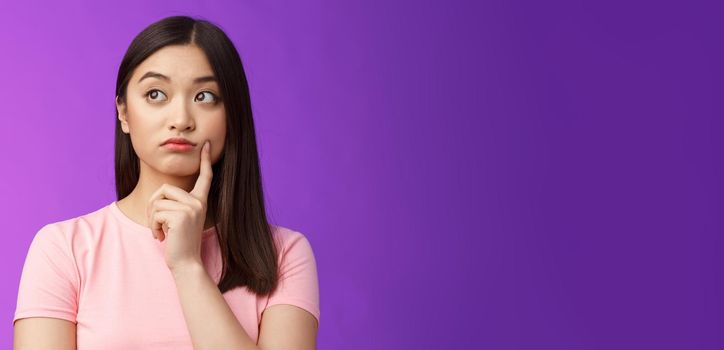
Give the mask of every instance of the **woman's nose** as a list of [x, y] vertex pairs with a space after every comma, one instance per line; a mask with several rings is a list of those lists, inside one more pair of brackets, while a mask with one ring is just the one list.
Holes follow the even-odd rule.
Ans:
[[193, 128], [194, 122], [192, 115], [191, 109], [184, 103], [179, 103], [177, 108], [175, 108], [171, 115], [169, 124], [170, 128], [182, 130]]

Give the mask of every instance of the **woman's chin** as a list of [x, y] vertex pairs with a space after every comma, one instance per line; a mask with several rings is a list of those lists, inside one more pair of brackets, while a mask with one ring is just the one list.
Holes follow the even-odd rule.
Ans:
[[167, 164], [158, 168], [159, 172], [167, 176], [182, 177], [188, 177], [193, 176], [198, 174], [199, 170], [199, 164], [192, 165], [186, 164]]

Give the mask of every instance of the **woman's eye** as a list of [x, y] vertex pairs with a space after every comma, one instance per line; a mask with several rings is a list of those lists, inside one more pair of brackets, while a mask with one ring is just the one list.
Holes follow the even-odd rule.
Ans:
[[[211, 103], [213, 103], [217, 102], [217, 97], [212, 93], [208, 91], [204, 91], [196, 95], [197, 97], [202, 96], [200, 99], [196, 99], [203, 102], [208, 101]], [[211, 97], [204, 97], [203, 98], [204, 94], [209, 94], [207, 95]]]
[[155, 101], [156, 101], [159, 94], [165, 96], [165, 94], [159, 90], [155, 89], [153, 89], [146, 93], [146, 96], [150, 98]]

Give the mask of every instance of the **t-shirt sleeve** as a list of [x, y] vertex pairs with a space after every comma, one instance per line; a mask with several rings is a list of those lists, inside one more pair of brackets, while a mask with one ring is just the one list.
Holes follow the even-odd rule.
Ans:
[[30, 317], [47, 317], [58, 318], [76, 322], [78, 301], [79, 279], [78, 272], [72, 252], [70, 242], [57, 225], [50, 224], [41, 228], [34, 237], [29, 247], [23, 267], [19, 285], [16, 309], [13, 324], [18, 319]]
[[312, 314], [319, 323], [320, 315], [319, 290], [316, 260], [311, 246], [308, 240], [303, 234], [293, 231], [291, 235], [282, 246], [279, 284], [277, 288], [269, 297], [267, 305], [265, 309], [273, 305], [280, 304], [290, 304], [306, 310]]

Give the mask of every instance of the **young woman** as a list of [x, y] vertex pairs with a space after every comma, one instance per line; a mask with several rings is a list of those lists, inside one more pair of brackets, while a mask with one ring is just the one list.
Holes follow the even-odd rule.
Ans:
[[175, 15], [151, 24], [132, 41], [120, 65], [116, 86], [116, 107], [115, 161], [117, 201], [85, 215], [43, 226], [33, 238], [23, 267], [14, 321], [15, 349], [315, 349], [320, 310], [316, 263], [310, 243], [302, 233], [267, 222], [249, 93], [246, 78], [238, 52], [222, 30], [208, 21]]

